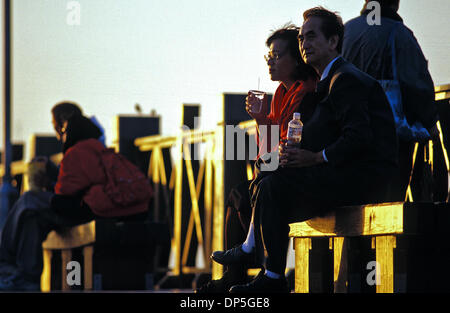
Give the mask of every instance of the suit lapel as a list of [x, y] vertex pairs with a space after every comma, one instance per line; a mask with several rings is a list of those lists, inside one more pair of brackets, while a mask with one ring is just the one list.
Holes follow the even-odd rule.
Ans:
[[327, 96], [329, 84], [330, 82], [329, 76], [328, 76], [323, 80], [319, 81], [317, 84], [316, 92], [319, 100], [320, 101]]
[[342, 57], [339, 57], [333, 64], [331, 67], [329, 72], [326, 78], [321, 81], [318, 82], [316, 90], [319, 101], [319, 102], [324, 100], [328, 95], [330, 86], [330, 83], [336, 71], [340, 66], [346, 62]]

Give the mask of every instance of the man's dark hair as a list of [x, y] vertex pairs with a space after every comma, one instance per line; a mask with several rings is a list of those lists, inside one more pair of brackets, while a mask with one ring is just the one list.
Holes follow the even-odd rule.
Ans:
[[293, 58], [297, 61], [298, 65], [296, 70], [294, 79], [299, 80], [306, 80], [310, 77], [313, 77], [317, 75], [316, 71], [309, 65], [305, 64], [303, 60], [299, 49], [298, 40], [299, 27], [298, 27], [293, 24], [286, 24], [286, 25], [272, 32], [270, 36], [266, 39], [266, 46], [269, 48], [273, 41], [278, 39], [282, 40], [286, 42], [288, 51], [292, 58]]
[[[50, 160], [45, 156], [36, 156], [28, 163], [27, 170], [30, 188], [32, 190], [44, 190], [54, 192], [54, 186], [57, 180], [59, 170], [57, 166]], [[45, 164], [44, 168], [40, 166], [37, 163]]]
[[51, 110], [53, 117], [55, 120], [58, 126], [62, 126], [64, 122], [64, 121], [68, 121], [72, 116], [78, 115], [82, 116], [82, 111], [80, 107], [75, 103], [66, 101], [58, 103]]
[[322, 23], [321, 24], [321, 29], [326, 39], [328, 39], [336, 34], [338, 36], [338, 40], [337, 49], [338, 53], [341, 53], [342, 49], [344, 32], [344, 25], [342, 19], [337, 12], [332, 12], [320, 6], [306, 10], [303, 14], [303, 17], [305, 21], [309, 18], [313, 17], [317, 17], [321, 19]]

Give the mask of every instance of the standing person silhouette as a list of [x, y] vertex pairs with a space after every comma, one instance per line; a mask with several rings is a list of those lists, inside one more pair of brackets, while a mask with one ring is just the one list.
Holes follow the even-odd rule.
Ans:
[[413, 125], [419, 122], [427, 131], [422, 137], [406, 135], [399, 129], [397, 133], [399, 141], [399, 166], [391, 186], [390, 201], [404, 201], [412, 170], [413, 156], [415, 142], [430, 139], [439, 140], [439, 133], [436, 122], [439, 120], [437, 106], [435, 102], [434, 85], [428, 69], [428, 63], [412, 31], [406, 26], [398, 13], [400, 0], [374, 0], [380, 4], [381, 12], [380, 25], [373, 25], [367, 21], [371, 10], [367, 7], [370, 1], [366, 0], [360, 16], [352, 19], [345, 24], [345, 28], [342, 53], [343, 57], [360, 69], [378, 80], [397, 80], [399, 84], [403, 112], [409, 125]]

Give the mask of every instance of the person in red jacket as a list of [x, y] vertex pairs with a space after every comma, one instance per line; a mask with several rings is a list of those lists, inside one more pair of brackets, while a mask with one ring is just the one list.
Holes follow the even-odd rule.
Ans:
[[[148, 202], [143, 202], [120, 209], [112, 205], [107, 214], [98, 214], [99, 201], [108, 201], [105, 196], [101, 196], [101, 188], [107, 181], [100, 155], [106, 149], [99, 139], [102, 134], [101, 130], [89, 119], [84, 116], [77, 105], [67, 102], [57, 104], [52, 110], [53, 123], [58, 139], [62, 141], [64, 157], [61, 163], [53, 194], [47, 187], [40, 191], [31, 190], [22, 196], [17, 206], [12, 209], [3, 229], [0, 247], [0, 291], [10, 291], [14, 290], [29, 291], [38, 291], [43, 267], [42, 244], [50, 231], [83, 224], [98, 218], [113, 216], [128, 220], [147, 219]], [[42, 181], [41, 177], [32, 181]], [[51, 174], [47, 168], [46, 176]]]
[[[57, 114], [53, 113], [53, 123], [58, 137], [63, 142], [63, 152], [64, 156], [61, 162], [58, 178], [55, 187], [55, 195], [52, 197], [51, 206], [54, 211], [77, 222], [86, 222], [95, 218], [96, 216], [88, 205], [83, 199], [85, 193], [92, 184], [105, 180], [105, 174], [103, 173], [99, 158], [95, 159], [94, 155], [99, 154], [104, 147], [97, 139], [102, 134], [96, 125], [87, 118], [75, 111], [72, 115], [69, 115], [67, 120], [63, 119]], [[58, 112], [56, 109], [51, 112]]]
[[[0, 248], [0, 290], [5, 291], [19, 290], [24, 291], [38, 291], [40, 287], [40, 277], [43, 269], [42, 244], [50, 231], [86, 223], [98, 217], [82, 200], [83, 194], [87, 190], [76, 189], [77, 184], [82, 183], [80, 168], [90, 162], [92, 172], [95, 168], [90, 159], [78, 153], [76, 162], [68, 162], [72, 157], [63, 159], [54, 190], [47, 186], [38, 192], [35, 188], [21, 196], [21, 200], [11, 211], [3, 229]], [[58, 139], [63, 142], [63, 150], [66, 156], [69, 150], [78, 150], [74, 147], [79, 143], [91, 140], [98, 142], [98, 146], [104, 147], [97, 139], [102, 133], [90, 120], [83, 116], [78, 106], [72, 103], [65, 102], [57, 104], [52, 110], [53, 123]], [[40, 201], [29, 201], [32, 196]], [[35, 175], [30, 174], [30, 178], [33, 182]], [[86, 188], [87, 184], [79, 187]], [[34, 159], [31, 164], [35, 164]], [[47, 164], [51, 163], [47, 159]], [[49, 173], [47, 168], [47, 177]], [[99, 173], [98, 169], [95, 173]]]
[[[60, 131], [59, 135], [64, 143], [63, 148], [64, 156], [61, 162], [59, 174], [57, 182], [55, 186], [55, 195], [52, 200], [52, 206], [54, 210], [63, 214], [67, 214], [67, 211], [74, 211], [75, 217], [92, 217], [92, 214], [99, 217], [117, 217], [128, 216], [148, 212], [149, 192], [147, 198], [125, 206], [116, 203], [105, 193], [105, 187], [107, 183], [106, 166], [103, 156], [108, 150], [98, 139], [101, 133], [97, 126], [89, 119], [80, 114], [75, 114], [60, 127], [54, 127]], [[146, 179], [142, 174], [142, 180]], [[139, 180], [137, 188], [141, 184]]]

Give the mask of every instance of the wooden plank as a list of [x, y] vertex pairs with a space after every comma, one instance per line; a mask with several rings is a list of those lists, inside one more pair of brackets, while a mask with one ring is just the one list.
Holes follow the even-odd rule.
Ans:
[[307, 238], [294, 238], [295, 260], [295, 293], [309, 293], [309, 251], [311, 247], [311, 239]]
[[93, 286], [93, 255], [94, 247], [92, 246], [87, 246], [83, 248], [84, 264], [84, 290], [92, 290]]
[[50, 292], [51, 290], [51, 267], [52, 251], [47, 249], [43, 249], [43, 269], [41, 277], [41, 291], [44, 292]]
[[334, 266], [334, 293], [347, 293], [348, 291], [348, 239], [341, 237], [333, 237]]
[[[210, 256], [212, 252], [212, 211], [213, 201], [212, 197], [213, 193], [213, 187], [212, 183], [213, 175], [212, 152], [213, 145], [213, 141], [208, 141], [206, 145], [205, 160], [204, 159], [205, 165], [204, 200], [204, 204], [205, 218], [204, 216], [205, 224], [205, 255]], [[211, 268], [211, 259], [207, 256], [205, 265], [207, 268]]]
[[[214, 143], [213, 156], [213, 168], [214, 172], [213, 181], [214, 190], [213, 201], [213, 220], [212, 243], [212, 251], [222, 251], [224, 248], [224, 219], [225, 221], [224, 213], [225, 209], [224, 188], [224, 183], [223, 179], [224, 175], [224, 125], [219, 125], [216, 131], [216, 135]], [[223, 266], [216, 262], [212, 262], [212, 279], [220, 279], [223, 274]]]
[[304, 222], [290, 224], [290, 237], [332, 237], [391, 234], [398, 234], [403, 233], [404, 227], [403, 221], [404, 217], [403, 202], [397, 202], [391, 203], [372, 205], [344, 207], [334, 211], [323, 217], [317, 217]]
[[91, 222], [84, 224], [65, 229], [64, 231], [60, 232], [53, 231], [49, 233], [45, 241], [43, 242], [42, 247], [45, 249], [67, 249], [79, 247], [91, 244], [95, 242], [95, 221], [91, 221]]
[[61, 280], [62, 286], [62, 290], [65, 291], [69, 291], [70, 289], [70, 287], [67, 283], [67, 269], [66, 267], [69, 262], [71, 262], [72, 258], [72, 251], [69, 249], [64, 249], [62, 250], [61, 251], [61, 259], [62, 275]]
[[182, 136], [177, 137], [176, 154], [177, 158], [175, 164], [175, 177], [174, 200], [174, 220], [173, 235], [171, 247], [171, 251], [175, 258], [175, 264], [173, 270], [173, 275], [177, 276], [181, 274], [181, 246], [182, 208], [182, 192], [183, 158], [183, 145]]
[[375, 241], [376, 249], [376, 260], [379, 265], [380, 273], [379, 277], [381, 281], [377, 282], [376, 291], [378, 293], [394, 293], [394, 266], [393, 262], [394, 258], [394, 250], [396, 243], [396, 236], [377, 236]]

